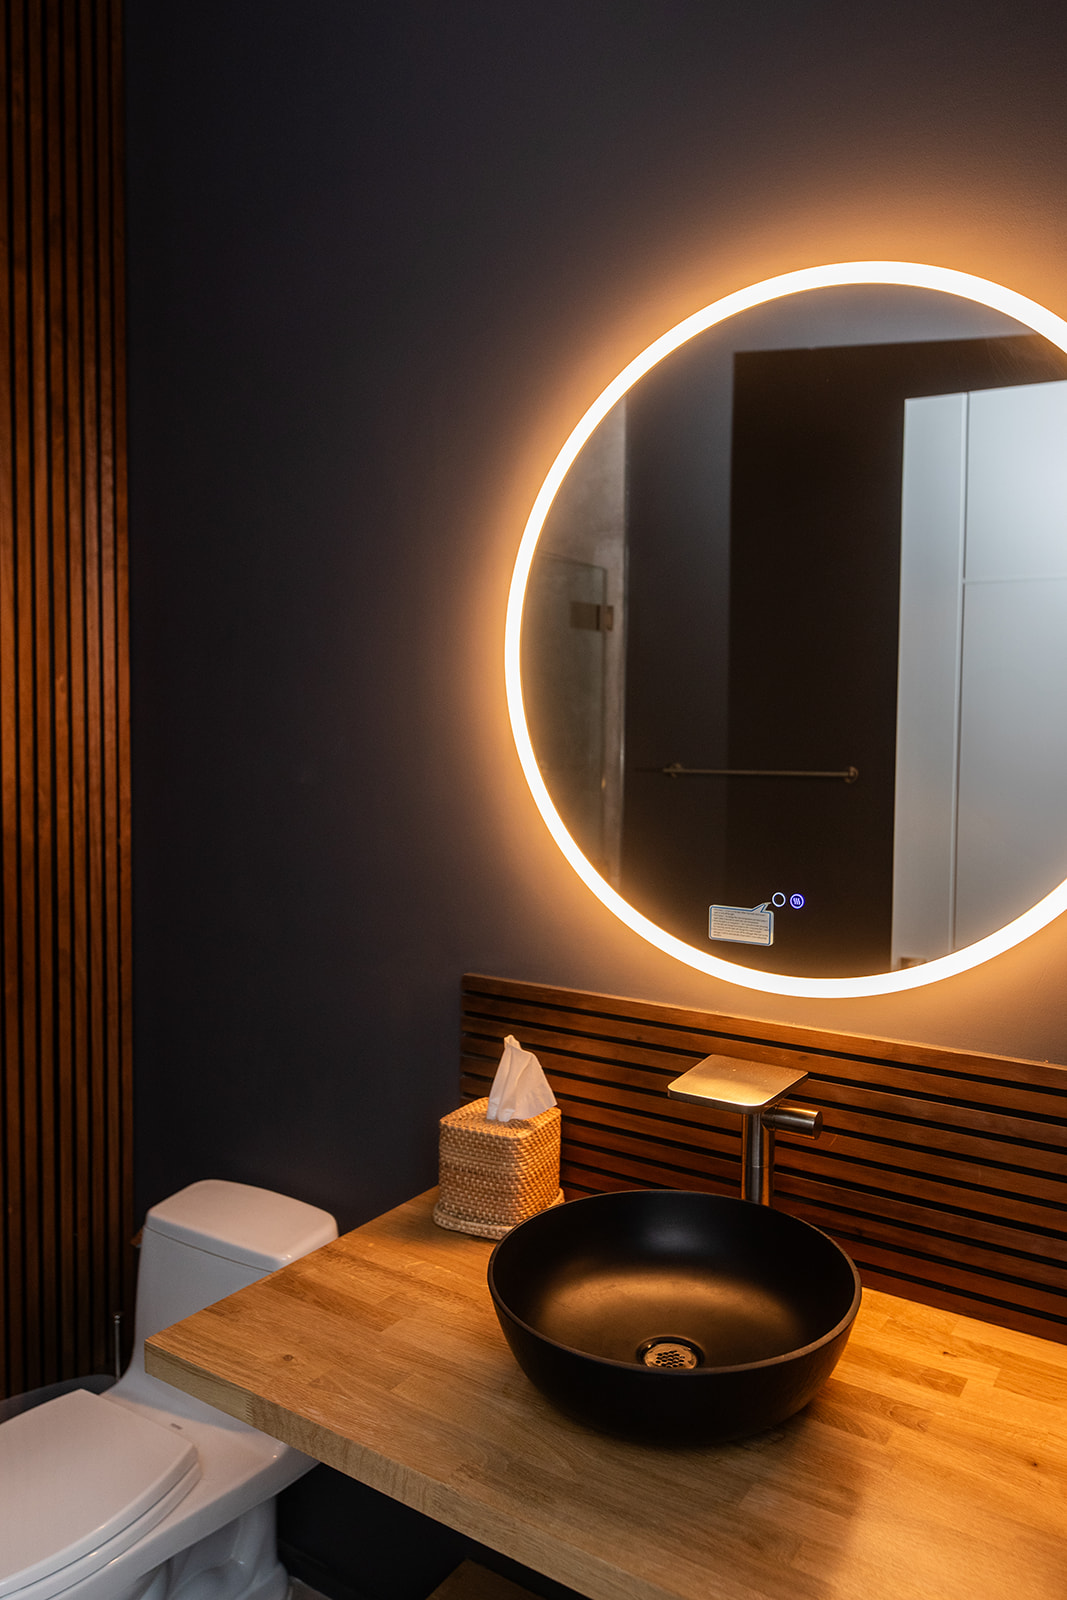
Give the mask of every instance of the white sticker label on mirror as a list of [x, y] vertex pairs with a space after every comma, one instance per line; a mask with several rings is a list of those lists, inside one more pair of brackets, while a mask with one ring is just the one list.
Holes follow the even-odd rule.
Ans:
[[774, 940], [774, 914], [770, 911], [713, 904], [709, 909], [709, 939], [765, 946], [770, 946]]

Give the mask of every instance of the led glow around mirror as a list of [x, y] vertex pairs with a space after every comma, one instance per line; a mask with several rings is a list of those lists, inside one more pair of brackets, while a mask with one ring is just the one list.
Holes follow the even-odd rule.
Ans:
[[743, 311], [808, 290], [853, 285], [884, 285], [940, 291], [988, 307], [1024, 324], [1067, 354], [1067, 322], [1013, 291], [967, 274], [926, 265], [889, 262], [859, 262], [817, 267], [772, 278], [717, 301], [683, 321], [649, 346], [606, 388], [576, 426], [554, 462], [532, 508], [517, 555], [508, 602], [505, 645], [506, 690], [514, 737], [526, 780], [553, 838], [579, 877], [620, 920], [653, 945], [686, 964], [728, 982], [775, 993], [807, 997], [849, 997], [917, 988], [978, 964], [1013, 946], [1067, 909], [1067, 881], [1002, 928], [960, 950], [905, 970], [844, 978], [788, 976], [750, 968], [719, 958], [677, 938], [639, 912], [602, 877], [572, 839], [547, 789], [535, 757], [523, 705], [520, 648], [524, 596], [537, 544], [554, 499], [576, 458], [596, 428], [637, 380], [693, 337]]

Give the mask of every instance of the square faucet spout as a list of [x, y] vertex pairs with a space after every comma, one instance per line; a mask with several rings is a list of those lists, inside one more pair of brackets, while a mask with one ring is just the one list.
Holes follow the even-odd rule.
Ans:
[[749, 1115], [765, 1110], [805, 1080], [808, 1073], [763, 1062], [722, 1055], [709, 1055], [668, 1085], [667, 1092], [670, 1097], [720, 1110]]

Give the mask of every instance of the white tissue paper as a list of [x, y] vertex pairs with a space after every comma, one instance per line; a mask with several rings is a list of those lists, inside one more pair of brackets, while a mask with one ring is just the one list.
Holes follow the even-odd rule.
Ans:
[[537, 1057], [523, 1049], [515, 1037], [510, 1035], [505, 1038], [504, 1050], [490, 1090], [486, 1115], [488, 1120], [504, 1123], [514, 1120], [533, 1118], [557, 1104]]

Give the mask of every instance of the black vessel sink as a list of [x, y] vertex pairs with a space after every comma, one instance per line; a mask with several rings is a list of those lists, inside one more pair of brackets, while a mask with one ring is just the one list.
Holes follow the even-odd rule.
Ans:
[[775, 1426], [803, 1407], [824, 1383], [844, 1349], [860, 1300], [860, 1282], [852, 1261], [828, 1236], [796, 1218], [752, 1202], [689, 1191], [637, 1190], [590, 1196], [538, 1214], [501, 1240], [490, 1259], [488, 1281], [499, 1322], [517, 1361], [535, 1386], [559, 1408], [590, 1427], [637, 1439], [689, 1445], [734, 1439]]

